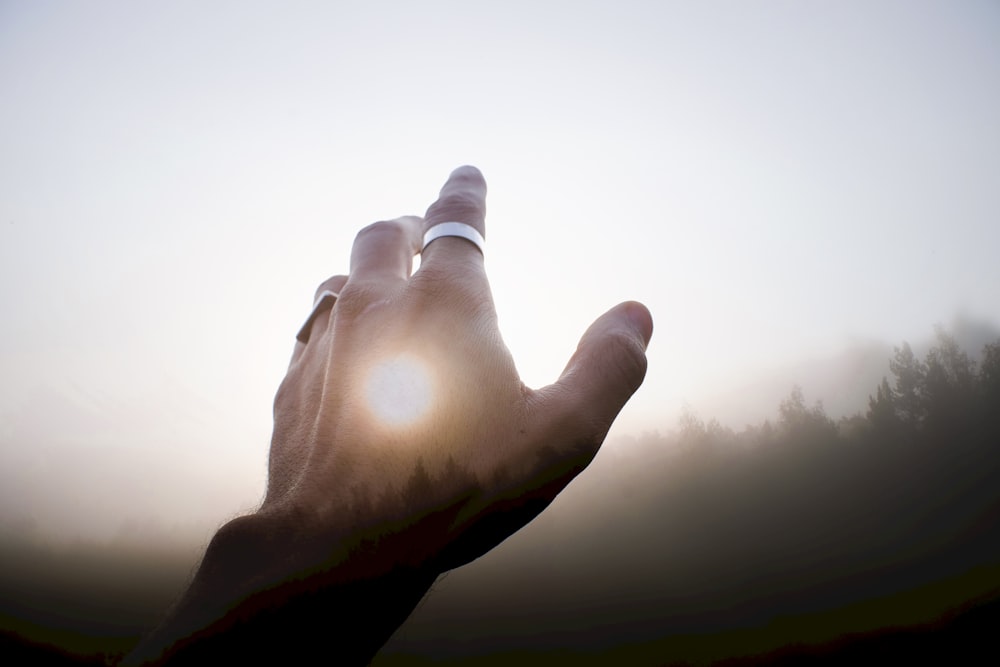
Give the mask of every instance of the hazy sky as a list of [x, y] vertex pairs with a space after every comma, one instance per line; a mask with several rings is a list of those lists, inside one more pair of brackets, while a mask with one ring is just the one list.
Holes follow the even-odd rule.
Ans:
[[373, 220], [423, 212], [452, 168], [467, 162], [481, 167], [490, 185], [487, 261], [503, 332], [528, 385], [554, 380], [590, 320], [619, 301], [638, 298], [650, 307], [656, 324], [646, 384], [623, 414], [620, 429], [669, 428], [679, 409], [757, 372], [840, 349], [851, 339], [913, 340], [958, 312], [1000, 323], [1000, 3], [988, 1], [722, 2], [465, 2], [2, 2], [0, 6], [0, 496], [6, 514], [33, 514], [45, 523], [78, 511], [114, 527], [122, 514], [178, 519], [253, 506], [262, 490], [273, 396], [318, 281], [346, 270], [355, 231]]

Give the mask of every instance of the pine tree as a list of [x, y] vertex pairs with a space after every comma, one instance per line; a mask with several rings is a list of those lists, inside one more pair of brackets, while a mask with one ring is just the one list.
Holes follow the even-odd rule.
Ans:
[[897, 413], [896, 398], [895, 394], [890, 386], [887, 378], [883, 376], [881, 384], [877, 388], [875, 397], [869, 396], [869, 408], [866, 416], [869, 422], [878, 433], [883, 434], [895, 430], [899, 422]]
[[923, 391], [926, 369], [924, 365], [913, 353], [908, 343], [904, 342], [901, 348], [894, 348], [894, 357], [890, 361], [890, 369], [895, 378], [894, 402], [898, 418], [904, 423], [915, 427], [921, 424], [925, 415], [925, 408]]
[[968, 422], [972, 415], [975, 403], [976, 377], [973, 363], [965, 352], [961, 350], [956, 340], [939, 327], [936, 332], [937, 343], [926, 355], [924, 382], [921, 390], [926, 425], [930, 428], [947, 432], [959, 425]]

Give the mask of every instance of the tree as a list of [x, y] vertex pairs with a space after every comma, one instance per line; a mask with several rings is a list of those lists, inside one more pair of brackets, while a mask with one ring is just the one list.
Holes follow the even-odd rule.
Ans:
[[869, 408], [866, 416], [868, 421], [878, 434], [885, 434], [896, 430], [899, 424], [899, 418], [897, 412], [897, 400], [895, 394], [890, 386], [887, 378], [883, 376], [881, 384], [877, 388], [875, 397], [869, 396]]
[[705, 424], [690, 407], [685, 406], [678, 420], [678, 430], [681, 443], [687, 446], [694, 446], [703, 444], [707, 437], [707, 432]]
[[912, 426], [918, 426], [922, 423], [925, 413], [925, 408], [923, 398], [923, 390], [926, 371], [926, 367], [913, 353], [908, 343], [904, 342], [901, 348], [894, 348], [894, 356], [889, 362], [890, 370], [895, 377], [895, 388], [893, 400], [898, 418], [903, 422]]
[[779, 410], [779, 424], [790, 439], [812, 442], [819, 441], [827, 441], [837, 438], [837, 429], [835, 423], [827, 417], [821, 403], [817, 402], [812, 408], [807, 407], [801, 387], [796, 385], [789, 396], [780, 403]]
[[924, 408], [924, 417], [928, 427], [934, 429], [949, 429], [958, 424], [966, 422], [972, 416], [976, 387], [975, 365], [951, 335], [938, 326], [936, 333], [937, 344], [927, 353], [921, 397]]
[[994, 342], [984, 346], [978, 376], [980, 407], [980, 421], [985, 426], [984, 435], [995, 438], [1000, 435], [1000, 339]]
[[981, 390], [988, 403], [995, 409], [1000, 408], [1000, 339], [984, 346], [979, 369], [979, 382]]

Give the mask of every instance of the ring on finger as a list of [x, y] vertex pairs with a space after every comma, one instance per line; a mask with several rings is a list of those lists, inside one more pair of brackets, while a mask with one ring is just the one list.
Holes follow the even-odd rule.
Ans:
[[460, 222], [444, 222], [435, 225], [426, 231], [423, 238], [422, 253], [430, 243], [439, 238], [448, 236], [459, 237], [469, 241], [475, 245], [481, 253], [485, 254], [484, 251], [485, 240], [478, 230], [468, 224]]
[[296, 336], [297, 340], [303, 343], [308, 341], [311, 331], [312, 324], [321, 313], [331, 309], [340, 293], [329, 290], [324, 290], [318, 296], [314, 306], [310, 314]]

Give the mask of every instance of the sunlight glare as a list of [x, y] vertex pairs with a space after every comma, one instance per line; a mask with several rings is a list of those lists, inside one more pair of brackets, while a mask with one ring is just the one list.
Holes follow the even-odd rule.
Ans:
[[409, 356], [397, 356], [377, 364], [372, 370], [366, 385], [366, 397], [373, 414], [387, 424], [393, 426], [401, 426], [415, 422], [427, 412], [431, 404], [432, 392], [429, 372], [423, 364]]

